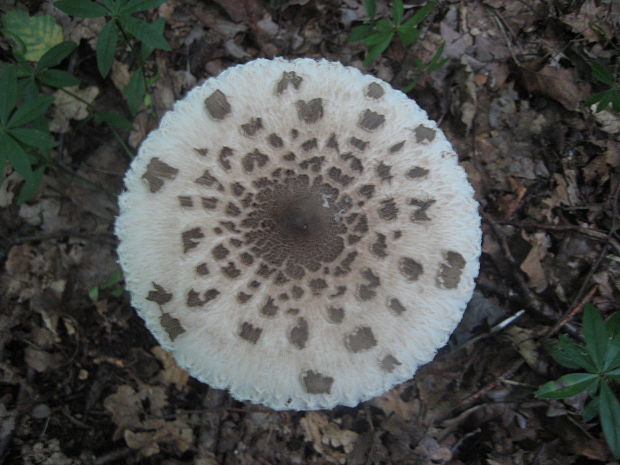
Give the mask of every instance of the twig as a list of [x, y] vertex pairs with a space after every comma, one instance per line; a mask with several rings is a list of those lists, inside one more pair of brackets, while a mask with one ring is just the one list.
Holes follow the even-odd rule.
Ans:
[[117, 461], [126, 457], [132, 454], [132, 449], [127, 448], [117, 449], [118, 450], [111, 451], [95, 459], [93, 463], [95, 465], [104, 465], [108, 463]]
[[453, 409], [460, 409], [472, 403], [481, 397], [488, 392], [494, 389], [506, 379], [512, 377], [514, 374], [525, 362], [523, 359], [519, 359], [511, 365], [511, 367], [503, 373], [495, 380], [482, 388], [475, 393], [469, 396], [457, 404]]

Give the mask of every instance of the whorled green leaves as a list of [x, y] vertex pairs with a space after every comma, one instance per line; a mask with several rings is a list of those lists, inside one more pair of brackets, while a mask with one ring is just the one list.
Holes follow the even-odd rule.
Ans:
[[558, 341], [548, 346], [549, 352], [557, 363], [569, 369], [582, 369], [586, 372], [570, 373], [562, 376], [556, 380], [544, 383], [535, 394], [538, 398], [563, 399], [587, 392], [591, 399], [586, 405], [582, 413], [584, 421], [590, 421], [598, 415], [608, 445], [615, 458], [620, 458], [620, 403], [610, 387], [610, 382], [620, 381], [620, 312], [615, 313], [606, 323], [597, 309], [591, 303], [584, 306], [583, 325], [585, 345], [574, 344], [566, 335], [561, 335]]

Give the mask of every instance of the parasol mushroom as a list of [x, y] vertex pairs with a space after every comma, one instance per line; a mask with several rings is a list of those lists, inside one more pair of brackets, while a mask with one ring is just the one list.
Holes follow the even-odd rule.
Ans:
[[275, 409], [313, 410], [341, 405], [354, 406], [412, 377], [418, 366], [431, 360], [456, 326], [472, 294], [479, 265], [481, 234], [479, 217], [472, 190], [448, 140], [415, 102], [383, 81], [337, 63], [307, 59], [260, 59], [229, 69], [190, 91], [147, 137], [125, 178], [126, 191], [121, 196], [116, 232], [120, 240], [119, 255], [131, 301], [155, 337], [191, 375], [213, 387], [229, 390], [235, 398], [260, 403]]

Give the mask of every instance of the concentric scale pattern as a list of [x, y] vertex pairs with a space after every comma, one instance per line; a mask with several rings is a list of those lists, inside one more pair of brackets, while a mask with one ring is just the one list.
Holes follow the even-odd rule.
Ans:
[[336, 63], [306, 59], [292, 60], [259, 60], [232, 68], [190, 92], [162, 121], [160, 128], [149, 135], [128, 173], [116, 230], [120, 240], [119, 254], [134, 305], [158, 339], [192, 375], [217, 388], [228, 388], [237, 399], [248, 399], [278, 409], [314, 409], [357, 404], [411, 377], [419, 365], [430, 360], [457, 324], [472, 292], [480, 250], [479, 218], [473, 192], [452, 148], [436, 125], [411, 100], [382, 81]]

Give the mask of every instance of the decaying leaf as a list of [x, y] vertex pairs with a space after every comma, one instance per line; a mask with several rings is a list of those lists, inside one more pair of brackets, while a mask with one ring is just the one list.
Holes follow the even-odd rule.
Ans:
[[80, 101], [73, 96], [68, 94], [61, 89], [55, 93], [54, 115], [50, 123], [50, 131], [64, 134], [70, 130], [70, 120], [81, 120], [86, 118], [89, 114], [87, 103], [92, 103], [99, 93], [99, 89], [95, 86], [91, 86], [81, 89], [77, 86], [65, 88], [67, 90], [81, 99]]
[[549, 236], [543, 232], [539, 232], [531, 235], [523, 234], [524, 238], [529, 241], [532, 247], [524, 261], [521, 264], [520, 268], [528, 277], [529, 284], [535, 291], [540, 293], [546, 289], [548, 285], [548, 280], [541, 262], [546, 256], [549, 248], [551, 244]]
[[177, 389], [182, 389], [187, 384], [189, 377], [188, 373], [178, 366], [174, 358], [159, 346], [154, 346], [151, 351], [163, 365], [163, 369], [159, 375], [160, 380], [165, 384], [174, 383]]
[[[330, 422], [326, 415], [320, 412], [308, 412], [300, 421], [306, 440], [312, 442], [315, 450], [320, 454], [324, 455], [327, 460], [331, 463], [345, 463], [347, 454], [352, 451], [359, 434], [349, 430], [344, 430], [334, 423]], [[336, 449], [340, 447], [344, 448], [345, 454]]]

